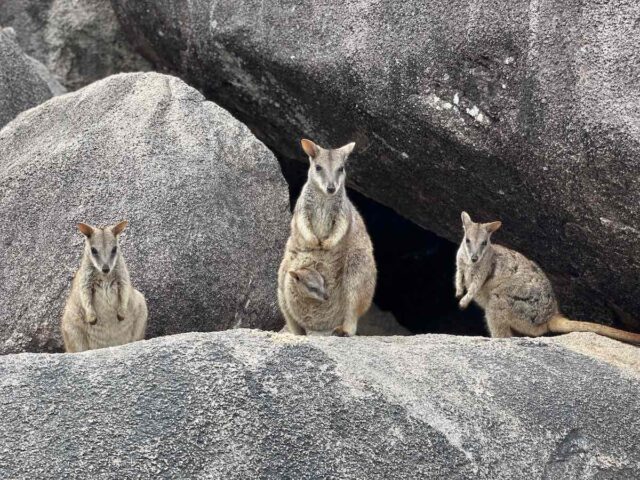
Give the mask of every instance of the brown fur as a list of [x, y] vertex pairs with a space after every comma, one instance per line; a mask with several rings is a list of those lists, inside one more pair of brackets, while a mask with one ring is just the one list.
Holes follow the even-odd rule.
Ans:
[[79, 224], [78, 228], [86, 236], [84, 252], [80, 267], [74, 278], [64, 311], [61, 326], [66, 352], [76, 352], [123, 344], [143, 339], [147, 322], [147, 308], [144, 296], [131, 286], [127, 267], [119, 247], [118, 237], [126, 225], [125, 221], [114, 226], [103, 228], [97, 228], [84, 224]]
[[[353, 144], [334, 150], [322, 149], [308, 140], [301, 143], [307, 153], [316, 153], [310, 160], [309, 178], [296, 205], [291, 224], [291, 233], [286, 246], [278, 277], [278, 300], [289, 329], [292, 333], [303, 334], [308, 330], [319, 331], [335, 329], [336, 334], [356, 335], [358, 318], [366, 312], [371, 304], [375, 288], [376, 270], [371, 242], [362, 218], [346, 196], [344, 166]], [[312, 266], [324, 277], [329, 300], [325, 302], [317, 302], [299, 293], [294, 279], [288, 272]], [[329, 187], [335, 187], [335, 194], [328, 194]]]
[[640, 344], [640, 335], [593, 323], [575, 321], [564, 318], [559, 312], [556, 298], [551, 283], [539, 266], [516, 251], [491, 243], [491, 235], [501, 226], [500, 222], [482, 224], [473, 222], [465, 211], [462, 215], [464, 236], [457, 254], [457, 267], [455, 283], [457, 297], [461, 297], [460, 307], [465, 309], [472, 300], [484, 309], [488, 329], [492, 337], [509, 337], [516, 333], [531, 336], [539, 336], [547, 333], [592, 332], [622, 341]]

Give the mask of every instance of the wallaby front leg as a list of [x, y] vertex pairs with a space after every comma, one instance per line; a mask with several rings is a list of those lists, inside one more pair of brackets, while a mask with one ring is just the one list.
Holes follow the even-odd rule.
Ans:
[[93, 291], [92, 286], [88, 285], [83, 287], [80, 291], [80, 302], [85, 314], [85, 321], [88, 323], [94, 325], [97, 321], [97, 315], [93, 307]]
[[129, 283], [124, 281], [120, 281], [118, 285], [118, 301], [117, 318], [120, 322], [125, 318], [129, 302], [131, 288]]
[[328, 250], [336, 246], [344, 237], [348, 230], [350, 224], [349, 219], [345, 216], [339, 216], [336, 221], [331, 233], [327, 238], [321, 241], [321, 247]]
[[455, 278], [455, 294], [456, 298], [461, 298], [464, 294], [464, 277], [462, 271], [462, 269], [458, 267], [456, 271]]
[[303, 214], [294, 216], [297, 220], [297, 224], [298, 230], [300, 234], [307, 244], [308, 244], [312, 247], [316, 247], [320, 245], [320, 241], [313, 231], [309, 218]]
[[475, 281], [477, 282], [472, 282], [468, 289], [466, 294], [462, 298], [459, 303], [459, 307], [462, 309], [466, 309], [471, 302], [474, 298], [480, 289], [483, 283]]

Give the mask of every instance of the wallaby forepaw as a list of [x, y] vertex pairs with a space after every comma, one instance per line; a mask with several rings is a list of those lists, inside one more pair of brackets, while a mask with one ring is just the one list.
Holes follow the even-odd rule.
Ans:
[[117, 313], [117, 317], [118, 321], [122, 321], [126, 318], [125, 317], [124, 313]]
[[460, 300], [459, 305], [460, 309], [464, 310], [465, 309], [468, 307], [471, 300], [466, 297], [464, 297]]
[[339, 326], [334, 329], [332, 333], [333, 336], [344, 337], [349, 337], [353, 335], [344, 330], [345, 329], [341, 326]]

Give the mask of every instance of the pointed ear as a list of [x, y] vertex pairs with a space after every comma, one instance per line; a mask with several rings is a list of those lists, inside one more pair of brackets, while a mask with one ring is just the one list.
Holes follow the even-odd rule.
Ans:
[[301, 141], [301, 145], [304, 151], [309, 157], [314, 158], [318, 155], [319, 151], [319, 147], [313, 142], [310, 140], [306, 139], [302, 139]]
[[484, 224], [484, 228], [490, 233], [492, 233], [496, 231], [500, 228], [502, 224], [501, 221], [495, 221], [488, 223]]
[[297, 271], [288, 271], [289, 275], [295, 279], [293, 280], [299, 281], [300, 279], [300, 277]]
[[355, 146], [355, 142], [351, 142], [351, 143], [345, 145], [339, 148], [338, 150], [346, 157], [351, 154]]
[[116, 236], [120, 235], [124, 229], [125, 229], [128, 224], [128, 221], [122, 221], [115, 225], [116, 226], [111, 227], [112, 233]]
[[83, 223], [78, 223], [77, 226], [78, 230], [84, 235], [88, 238], [90, 238], [94, 232], [94, 228], [87, 224]]
[[464, 211], [461, 213], [461, 217], [464, 230], [465, 229], [473, 223], [469, 215], [466, 211]]

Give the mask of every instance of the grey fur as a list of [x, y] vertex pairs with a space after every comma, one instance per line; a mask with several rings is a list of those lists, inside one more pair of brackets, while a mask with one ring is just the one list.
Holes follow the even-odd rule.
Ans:
[[124, 344], [144, 338], [148, 315], [146, 301], [143, 295], [131, 285], [128, 269], [119, 247], [119, 235], [126, 226], [126, 221], [116, 225], [103, 228], [97, 228], [79, 223], [79, 228], [86, 237], [84, 252], [80, 267], [74, 278], [71, 290], [64, 311], [61, 326], [66, 352], [77, 352]]
[[486, 322], [492, 337], [511, 337], [514, 331], [527, 335], [537, 336], [548, 332], [548, 322], [558, 314], [558, 305], [550, 282], [542, 270], [533, 262], [517, 252], [491, 243], [491, 234], [501, 226], [500, 222], [474, 223], [466, 212], [462, 212], [464, 236], [457, 253], [457, 268], [455, 281], [456, 295], [460, 299], [460, 307], [464, 309], [474, 300], [484, 310]]
[[[290, 234], [278, 275], [278, 300], [289, 329], [292, 333], [303, 334], [307, 331], [333, 330], [336, 335], [352, 336], [356, 333], [358, 320], [370, 307], [375, 288], [376, 270], [371, 241], [362, 218], [348, 198], [345, 189], [345, 163], [354, 146], [353, 142], [338, 149], [324, 149], [307, 140], [303, 140], [303, 147], [309, 156], [310, 162], [308, 177], [294, 210]], [[313, 267], [325, 280], [328, 300], [322, 303], [301, 294], [294, 279], [288, 272]], [[336, 188], [332, 194], [331, 187]]]

